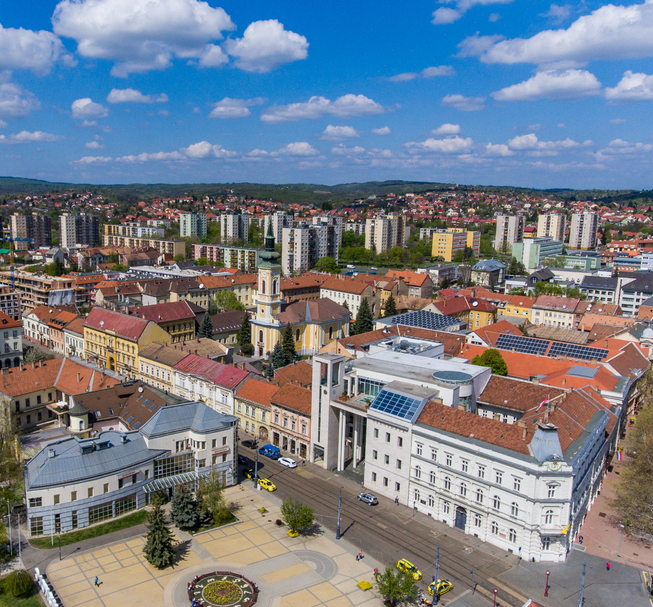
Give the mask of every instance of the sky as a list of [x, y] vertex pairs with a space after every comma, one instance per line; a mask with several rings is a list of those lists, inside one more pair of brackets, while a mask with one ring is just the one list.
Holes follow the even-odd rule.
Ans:
[[480, 185], [501, 185], [543, 188], [650, 188], [653, 153], [653, 1], [617, 4], [594, 1], [554, 4], [537, 0], [341, 1], [320, 2], [259, 0], [221, 2], [216, 0], [26, 0], [0, 3], [0, 175], [92, 184], [234, 182], [331, 184], [396, 179]]

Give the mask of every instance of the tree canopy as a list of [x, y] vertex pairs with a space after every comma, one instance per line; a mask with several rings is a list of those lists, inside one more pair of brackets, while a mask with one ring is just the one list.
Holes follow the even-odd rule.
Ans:
[[284, 366], [293, 363], [296, 357], [295, 343], [294, 336], [292, 328], [289, 323], [282, 335], [282, 342], [283, 360]]
[[332, 274], [336, 274], [340, 273], [340, 269], [336, 261], [333, 257], [326, 256], [319, 259], [318, 260], [314, 268], [317, 272], [327, 272]]
[[206, 312], [203, 317], [202, 322], [200, 328], [198, 332], [199, 337], [213, 339], [213, 326], [208, 312]]
[[390, 317], [396, 315], [397, 313], [396, 303], [394, 298], [391, 294], [386, 301], [385, 306], [385, 310], [384, 317]]
[[291, 495], [281, 504], [281, 517], [291, 531], [299, 531], [313, 527], [314, 517], [314, 511], [309, 507], [293, 499]]
[[354, 325], [354, 330], [351, 335], [362, 334], [373, 330], [374, 320], [367, 298], [363, 298], [361, 302], [357, 316]]
[[493, 349], [489, 349], [479, 356], [475, 356], [471, 362], [473, 365], [489, 367], [492, 369], [492, 373], [501, 376], [506, 376], [508, 372], [507, 366], [499, 350]]
[[245, 309], [244, 304], [240, 301], [234, 292], [226, 289], [223, 289], [216, 292], [212, 302], [212, 306], [217, 313], [223, 312], [228, 309], [244, 311]]
[[159, 504], [155, 504], [153, 509], [148, 516], [148, 532], [143, 550], [146, 558], [150, 564], [159, 569], [166, 568], [172, 564], [175, 556], [172, 540], [173, 534], [169, 527], [165, 513]]
[[377, 571], [374, 575], [374, 580], [380, 595], [384, 597], [386, 605], [393, 606], [406, 604], [414, 602], [417, 598], [418, 588], [410, 572], [401, 571], [393, 567], [386, 567], [384, 571]]

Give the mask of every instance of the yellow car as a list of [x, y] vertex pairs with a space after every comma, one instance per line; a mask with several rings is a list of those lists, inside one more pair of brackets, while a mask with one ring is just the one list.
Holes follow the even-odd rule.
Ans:
[[272, 492], [276, 490], [276, 486], [268, 479], [263, 478], [258, 480], [258, 483], [262, 488]]
[[435, 582], [431, 583], [428, 587], [428, 591], [430, 595], [434, 595], [434, 590], [437, 588], [437, 595], [441, 596], [452, 590], [454, 586], [450, 581], [446, 580], [437, 580], [437, 586]]
[[405, 559], [400, 559], [397, 564], [397, 568], [402, 571], [411, 573], [414, 580], [418, 581], [422, 579], [422, 573], [411, 563]]

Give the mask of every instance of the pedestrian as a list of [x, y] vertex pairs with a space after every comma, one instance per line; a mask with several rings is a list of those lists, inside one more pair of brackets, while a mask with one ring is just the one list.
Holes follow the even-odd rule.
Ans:
[[94, 580], [94, 583], [96, 587], [99, 587], [100, 584], [98, 576], [96, 576]]
[[375, 575], [378, 574], [378, 568], [374, 568], [374, 573]]
[[582, 545], [584, 539], [582, 535], [580, 535], [579, 538], [579, 544]]
[[611, 566], [610, 562], [607, 562], [606, 565], [606, 569], [609, 573]]
[[363, 558], [363, 554], [362, 550], [361, 550], [358, 555], [358, 560], [362, 560]]
[[399, 499], [398, 494], [395, 498], [395, 504], [398, 505], [399, 501]]

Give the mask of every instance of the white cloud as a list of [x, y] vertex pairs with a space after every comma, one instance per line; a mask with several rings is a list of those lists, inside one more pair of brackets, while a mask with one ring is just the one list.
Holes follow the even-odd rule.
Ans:
[[108, 109], [101, 105], [102, 104], [95, 103], [89, 98], [82, 98], [74, 101], [71, 106], [73, 119], [83, 119], [102, 118], [108, 116]]
[[131, 164], [139, 162], [162, 161], [172, 161], [185, 159], [185, 156], [179, 152], [175, 151], [172, 152], [141, 153], [137, 155], [131, 155], [115, 158], [116, 162]]
[[307, 142], [295, 142], [289, 144], [283, 148], [278, 151], [281, 154], [292, 156], [316, 156], [320, 153]]
[[479, 54], [482, 62], [511, 64], [520, 63], [546, 64], [558, 62], [574, 62], [578, 65], [593, 60], [615, 60], [645, 58], [653, 56], [653, 4], [650, 0], [644, 3], [627, 6], [604, 5], [588, 15], [580, 17], [568, 29], [546, 30], [526, 39], [520, 38], [493, 42], [480, 51], [479, 42], [482, 37], [475, 36], [476, 40], [470, 45], [465, 40], [461, 45], [461, 49], [471, 49], [475, 46], [480, 52], [469, 54]]
[[556, 21], [561, 22], [570, 17], [573, 6], [569, 5], [562, 5], [552, 4], [548, 12], [541, 15], [542, 16]]
[[338, 126], [328, 125], [319, 139], [334, 141], [345, 139], [352, 139], [360, 136], [359, 132], [350, 126]]
[[566, 128], [566, 124], [564, 123], [558, 123], [557, 126], [557, 128], [561, 128], [562, 129]]
[[507, 144], [496, 144], [488, 143], [485, 151], [486, 155], [491, 156], [507, 157], [515, 155], [515, 152], [510, 149]]
[[283, 24], [276, 20], [254, 21], [247, 27], [242, 38], [234, 40], [226, 40], [225, 46], [229, 54], [236, 57], [236, 66], [247, 72], [266, 73], [283, 64], [307, 58], [309, 44], [304, 36], [285, 30]]
[[264, 103], [265, 99], [261, 98], [245, 99], [235, 99], [227, 97], [214, 104], [214, 109], [210, 112], [209, 117], [222, 119], [243, 118], [252, 114], [248, 107]]
[[173, 58], [198, 59], [201, 65], [212, 67], [225, 62], [220, 60], [221, 49], [210, 43], [223, 38], [222, 32], [234, 28], [232, 21], [223, 8], [213, 8], [206, 2], [198, 0], [168, 0], [164, 1], [142, 0], [63, 0], [56, 6], [52, 19], [54, 31], [59, 36], [74, 39], [77, 43], [77, 52], [86, 58], [110, 60], [116, 63], [111, 72], [113, 76], [126, 77], [131, 73], [142, 73], [154, 70], [163, 70], [170, 66]]
[[624, 73], [620, 82], [613, 88], [606, 88], [605, 93], [605, 98], [611, 101], [632, 102], [650, 101], [653, 100], [653, 76], [642, 73], [634, 73], [629, 70]]
[[250, 157], [257, 158], [261, 158], [268, 157], [269, 153], [265, 150], [257, 149], [255, 149], [247, 153], [247, 156]]
[[347, 147], [342, 144], [332, 148], [331, 151], [332, 155], [350, 156], [352, 155], [357, 156], [365, 153], [365, 148], [361, 147], [362, 146]]
[[536, 123], [534, 124], [528, 125], [527, 130], [531, 131], [535, 131], [540, 130], [544, 128], [543, 125], [539, 124], [540, 123]]
[[169, 116], [169, 111], [167, 110], [161, 110], [156, 114], [163, 116]]
[[452, 66], [441, 65], [436, 67], [428, 67], [419, 72], [411, 72], [403, 73], [387, 78], [387, 80], [394, 82], [401, 82], [413, 80], [419, 78], [428, 79], [440, 76], [452, 76], [457, 74]]
[[599, 160], [605, 159], [606, 157], [623, 156], [630, 156], [649, 155], [653, 150], [653, 144], [646, 144], [639, 142], [631, 143], [621, 139], [612, 140], [607, 147], [600, 150], [594, 156]]
[[116, 104], [117, 103], [140, 103], [149, 104], [157, 102], [161, 103], [169, 101], [168, 97], [165, 93], [157, 96], [149, 95], [145, 95], [139, 91], [131, 88], [123, 89], [117, 89], [113, 88], [107, 97], [107, 102]]
[[186, 157], [193, 159], [200, 159], [207, 158], [212, 156], [218, 158], [231, 158], [238, 155], [236, 152], [226, 150], [219, 145], [213, 145], [206, 141], [204, 141], [194, 144], [193, 144], [186, 148], [181, 148], [180, 152]]
[[492, 23], [494, 23], [500, 20], [501, 16], [497, 13], [493, 13], [489, 16], [488, 20]]
[[492, 93], [492, 97], [498, 101], [530, 101], [544, 98], [554, 100], [579, 98], [598, 94], [601, 88], [601, 84], [594, 75], [585, 70], [569, 69], [563, 71], [553, 70], [538, 71], [534, 76], [527, 80]]
[[90, 156], [86, 156], [72, 162], [78, 164], [105, 164], [114, 160], [110, 157], [94, 156], [96, 157]]
[[[476, 5], [482, 5], [505, 4], [512, 2], [512, 0], [457, 0], [455, 9], [445, 7], [441, 7], [435, 10], [432, 15], [432, 23], [437, 25], [442, 24], [449, 24], [454, 22], [461, 18], [469, 9]], [[441, 3], [449, 2], [451, 0], [440, 0]]]
[[[534, 133], [515, 137], [507, 142], [509, 149], [516, 151], [523, 151], [532, 156], [554, 156], [558, 154], [560, 150], [567, 150], [577, 148], [581, 146], [581, 144], [569, 138], [564, 140], [552, 141], [540, 141]], [[587, 146], [593, 143], [590, 141], [586, 141], [582, 145]]]
[[89, 149], [103, 149], [105, 146], [94, 140], [85, 144], [85, 146]]
[[347, 94], [333, 101], [321, 96], [314, 96], [304, 103], [297, 103], [269, 108], [262, 113], [261, 118], [263, 122], [274, 124], [305, 119], [317, 119], [327, 115], [343, 118], [384, 113], [384, 109], [380, 104], [362, 95]]
[[476, 111], [484, 109], [485, 97], [465, 97], [459, 94], [445, 96], [442, 100], [441, 105], [454, 108], [463, 111]]
[[6, 121], [1, 120], [0, 121], [0, 129], [5, 128], [9, 125], [5, 122]]
[[470, 152], [473, 146], [473, 140], [470, 138], [461, 138], [457, 136], [441, 139], [428, 138], [423, 142], [409, 142], [404, 145], [411, 154], [417, 154], [427, 152], [431, 153], [450, 154], [464, 154]]
[[39, 74], [45, 74], [49, 72], [56, 61], [61, 58], [69, 62], [71, 58], [66, 52], [61, 40], [51, 32], [45, 31], [35, 31], [23, 29], [5, 28], [0, 23], [0, 69], [14, 70], [19, 69], [27, 69]]
[[384, 127], [373, 129], [372, 128], [371, 133], [380, 136], [384, 136], [389, 135], [391, 134], [391, 130], [388, 126], [384, 126]]
[[610, 122], [611, 124], [617, 126], [615, 125], [620, 125], [625, 123], [626, 121], [625, 119], [621, 118], [611, 119]]
[[432, 130], [431, 135], [456, 135], [460, 133], [461, 129], [460, 125], [455, 124], [445, 123], [436, 129]]
[[18, 118], [27, 116], [33, 111], [40, 109], [40, 103], [34, 95], [17, 84], [10, 82], [2, 82], [0, 79], [0, 117], [5, 118]]
[[29, 132], [27, 131], [22, 131], [16, 134], [12, 134], [8, 136], [0, 135], [0, 143], [9, 144], [19, 144], [39, 142], [51, 142], [56, 141], [61, 138], [49, 133], [40, 131]]

